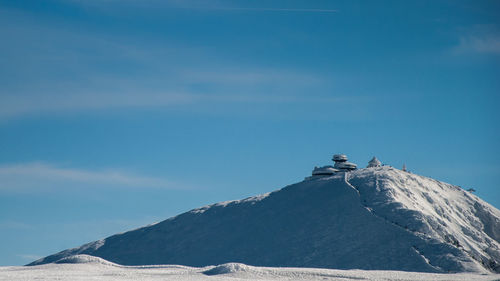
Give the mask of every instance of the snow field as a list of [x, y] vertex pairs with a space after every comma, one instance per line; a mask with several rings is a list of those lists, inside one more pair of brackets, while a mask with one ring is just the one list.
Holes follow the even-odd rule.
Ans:
[[142, 280], [146, 281], [159, 280], [199, 281], [206, 280], [231, 280], [235, 281], [242, 280], [312, 280], [362, 280], [385, 281], [398, 280], [402, 281], [411, 280], [431, 280], [435, 281], [446, 280], [464, 281], [477, 280], [500, 280], [500, 275], [474, 274], [445, 274], [423, 273], [396, 271], [341, 270], [328, 269], [298, 268], [256, 267], [238, 263], [230, 263], [217, 266], [197, 267], [192, 267], [173, 265], [129, 266], [121, 266], [102, 259], [84, 255], [80, 255], [62, 260], [58, 263], [54, 263], [36, 266], [30, 266], [0, 267], [0, 280], [10, 281], [39, 280], [70, 280], [74, 281], [85, 280], [107, 280], [111, 281], [118, 280]]

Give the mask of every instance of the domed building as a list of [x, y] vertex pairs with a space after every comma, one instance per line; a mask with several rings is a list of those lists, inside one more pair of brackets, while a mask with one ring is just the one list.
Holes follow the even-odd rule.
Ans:
[[334, 166], [328, 165], [329, 166], [318, 167], [314, 167], [311, 177], [307, 177], [306, 179], [319, 177], [330, 176], [338, 172], [344, 172], [353, 170], [357, 169], [357, 165], [353, 163], [351, 163], [347, 161], [348, 159], [346, 155], [342, 154], [335, 154], [332, 159], [335, 163]]
[[333, 167], [341, 171], [349, 171], [357, 169], [357, 165], [353, 163], [347, 161], [348, 159], [346, 155], [342, 154], [335, 154], [332, 159], [335, 163]]
[[381, 167], [382, 164], [381, 163], [375, 156], [368, 162], [368, 164], [367, 168], [380, 167]]

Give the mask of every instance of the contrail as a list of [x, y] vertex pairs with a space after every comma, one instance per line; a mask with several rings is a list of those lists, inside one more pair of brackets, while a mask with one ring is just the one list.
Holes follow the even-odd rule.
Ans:
[[306, 9], [286, 8], [210, 8], [208, 9], [213, 10], [244, 11], [266, 11], [287, 12], [304, 12], [323, 13], [334, 13], [338, 12], [338, 10], [332, 9]]

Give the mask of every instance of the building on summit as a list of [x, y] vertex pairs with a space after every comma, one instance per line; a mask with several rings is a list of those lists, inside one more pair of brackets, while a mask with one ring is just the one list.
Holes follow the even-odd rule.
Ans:
[[338, 169], [342, 171], [349, 171], [357, 169], [357, 165], [353, 163], [347, 161], [348, 159], [346, 155], [342, 154], [337, 154], [333, 156], [332, 160], [335, 162], [334, 167], [336, 169]]
[[374, 156], [368, 163], [367, 169], [368, 168], [381, 167], [382, 165], [380, 161]]
[[337, 172], [344, 172], [351, 171], [357, 169], [357, 165], [353, 163], [347, 161], [348, 159], [346, 155], [342, 154], [335, 154], [332, 159], [335, 163], [334, 166], [329, 165], [327, 166], [319, 167], [315, 167], [313, 171], [312, 172], [312, 176], [328, 176], [332, 175]]
[[333, 166], [324, 166], [322, 167], [315, 167], [312, 173], [312, 176], [327, 176], [332, 175], [340, 170], [333, 168]]

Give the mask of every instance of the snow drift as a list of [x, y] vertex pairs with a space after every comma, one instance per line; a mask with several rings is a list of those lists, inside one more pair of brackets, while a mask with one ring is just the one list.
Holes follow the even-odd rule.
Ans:
[[[198, 267], [218, 264], [241, 263], [257, 266], [305, 267], [345, 269], [396, 270], [427, 272], [500, 272], [500, 211], [473, 195], [455, 186], [385, 166], [337, 173], [331, 176], [310, 178], [271, 193], [242, 200], [215, 204], [190, 211], [156, 224], [113, 236], [37, 260], [29, 265], [50, 263], [72, 255], [85, 254], [103, 258], [112, 262], [124, 265], [179, 264]], [[232, 271], [233, 264], [219, 269]]]
[[55, 262], [57, 264], [95, 264], [111, 266], [118, 266], [117, 264], [113, 263], [101, 258], [93, 256], [83, 254], [79, 254], [77, 255], [73, 255], [65, 257], [60, 259]]

